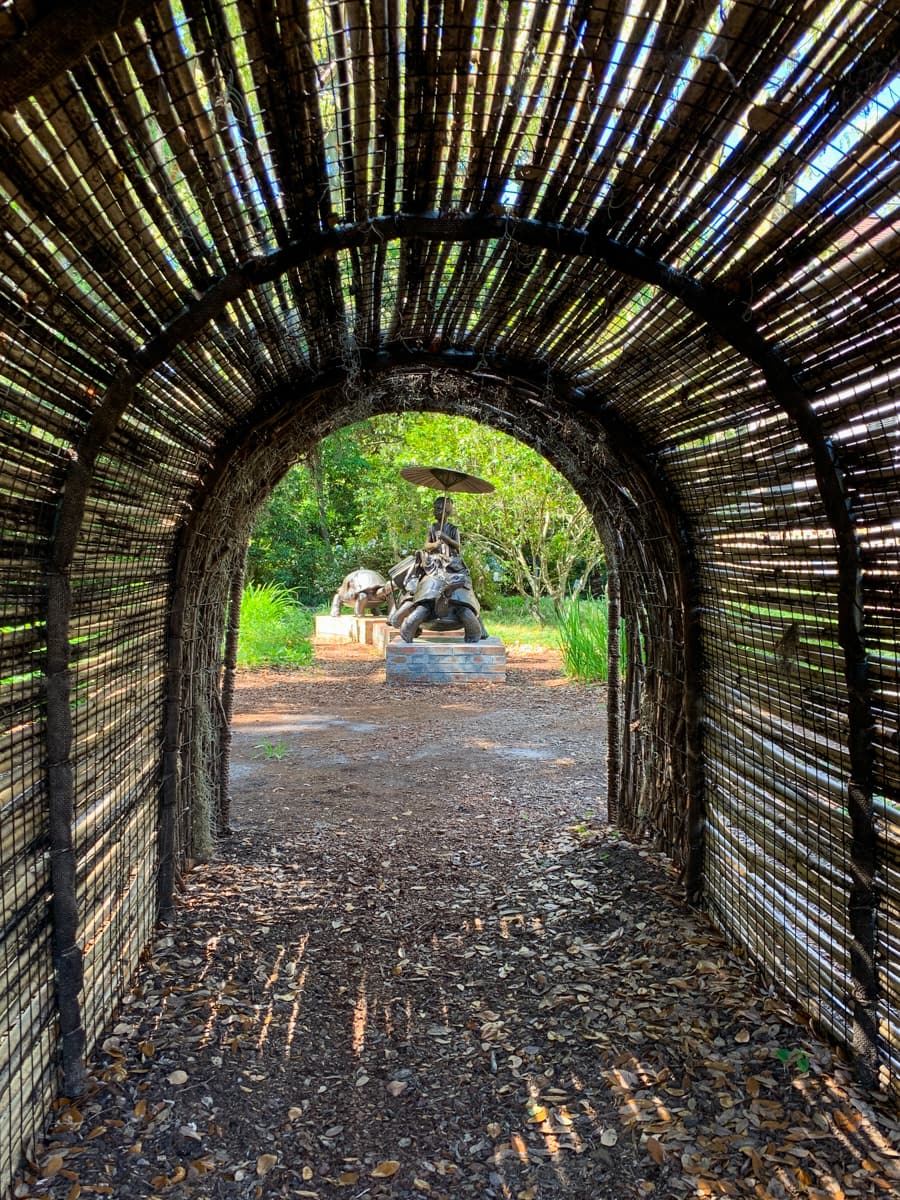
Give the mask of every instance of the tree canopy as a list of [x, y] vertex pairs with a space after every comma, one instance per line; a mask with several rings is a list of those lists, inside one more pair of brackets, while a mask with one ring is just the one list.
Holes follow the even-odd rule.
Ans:
[[357, 567], [386, 568], [422, 544], [436, 492], [411, 485], [400, 476], [401, 467], [411, 464], [453, 466], [491, 480], [496, 490], [488, 495], [455, 494], [456, 522], [462, 531], [463, 553], [483, 602], [489, 603], [501, 593], [521, 595], [537, 613], [545, 596], [558, 606], [566, 596], [601, 587], [604, 576], [602, 549], [589, 513], [567, 482], [547, 461], [510, 436], [463, 418], [406, 412], [377, 417], [346, 428], [324, 439], [313, 453], [291, 468], [275, 489], [251, 536], [249, 561], [251, 579], [288, 585], [307, 603], [317, 603], [333, 592], [346, 572]]

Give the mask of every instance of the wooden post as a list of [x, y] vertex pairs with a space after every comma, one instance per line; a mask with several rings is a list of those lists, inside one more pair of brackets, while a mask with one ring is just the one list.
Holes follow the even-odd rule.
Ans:
[[240, 623], [240, 614], [246, 567], [247, 548], [237, 551], [231, 583], [221, 688], [221, 711], [222, 727], [220, 737], [220, 771], [217, 819], [219, 834], [230, 834], [230, 760], [233, 737], [231, 723], [233, 709], [235, 680]]
[[621, 709], [619, 640], [620, 636], [620, 584], [618, 572], [618, 557], [610, 554], [607, 585], [608, 597], [608, 655], [607, 716], [608, 730], [607, 763], [608, 818], [611, 823], [617, 823], [619, 818], [621, 775]]
[[71, 1096], [82, 1093], [85, 1083], [84, 1065], [85, 1033], [82, 1023], [80, 996], [83, 984], [83, 953], [78, 941], [78, 910], [76, 856], [73, 835], [75, 804], [71, 759], [73, 732], [70, 705], [70, 645], [71, 595], [69, 573], [80, 532], [96, 459], [110, 432], [133, 395], [133, 382], [127, 370], [120, 371], [112, 380], [103, 403], [78, 448], [61, 494], [48, 562], [46, 692], [47, 786], [49, 815], [52, 937], [64, 1092]]
[[174, 920], [174, 898], [177, 869], [177, 805], [179, 791], [183, 640], [186, 602], [185, 565], [189, 556], [190, 537], [182, 529], [175, 567], [168, 621], [167, 647], [166, 688], [163, 720], [162, 767], [157, 838], [158, 867], [157, 876], [157, 915], [160, 922], [170, 925]]
[[61, 1045], [63, 1091], [68, 1096], [78, 1096], [85, 1088], [84, 1062], [85, 1036], [81, 1015], [80, 997], [83, 981], [83, 954], [77, 941], [78, 912], [75, 851], [73, 842], [74, 792], [70, 759], [72, 728], [69, 700], [70, 677], [68, 628], [70, 604], [69, 582], [66, 572], [53, 571], [48, 580], [47, 714], [47, 758], [49, 815], [52, 940]]

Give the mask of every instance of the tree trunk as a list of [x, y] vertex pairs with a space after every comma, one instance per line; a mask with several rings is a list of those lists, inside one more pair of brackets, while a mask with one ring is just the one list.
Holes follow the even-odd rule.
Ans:
[[317, 443], [307, 454], [304, 461], [310, 473], [315, 493], [320, 533], [329, 559], [333, 563], [334, 557], [328, 525], [324, 472], [321, 448], [321, 444]]

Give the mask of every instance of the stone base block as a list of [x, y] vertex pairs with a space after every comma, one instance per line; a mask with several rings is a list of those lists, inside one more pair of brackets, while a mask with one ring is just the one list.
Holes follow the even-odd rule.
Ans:
[[385, 621], [372, 630], [373, 645], [382, 651], [384, 651], [389, 643], [399, 638], [399, 630], [394, 628]]
[[355, 640], [362, 644], [369, 645], [378, 645], [376, 638], [379, 630], [389, 628], [385, 618], [381, 616], [365, 616], [355, 618]]
[[315, 639], [324, 642], [346, 642], [357, 641], [355, 629], [357, 618], [351, 615], [343, 615], [335, 617], [326, 615], [316, 615], [315, 620]]
[[428, 638], [423, 634], [412, 643], [407, 643], [398, 638], [388, 642], [385, 648], [386, 682], [400, 684], [463, 684], [483, 682], [502, 683], [506, 678], [505, 646], [498, 637], [490, 637], [476, 643], [466, 643], [461, 635], [438, 634]]
[[315, 616], [315, 639], [321, 642], [356, 642], [367, 645], [376, 645], [375, 637], [379, 627], [387, 627], [385, 617], [367, 616], [359, 617], [343, 614], [337, 617], [321, 615]]

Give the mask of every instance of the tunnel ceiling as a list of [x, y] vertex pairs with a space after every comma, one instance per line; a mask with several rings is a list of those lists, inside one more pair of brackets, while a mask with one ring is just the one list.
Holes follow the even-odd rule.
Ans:
[[386, 346], [495, 356], [574, 385], [629, 423], [686, 491], [702, 483], [689, 449], [741, 429], [752, 454], [797, 468], [795, 408], [809, 398], [827, 435], [839, 437], [852, 464], [875, 389], [886, 389], [878, 425], [897, 420], [886, 378], [896, 366], [885, 344], [897, 311], [896, 75], [900, 30], [893, 6], [880, 4], [614, 3], [251, 3], [246, 0], [77, 5], [14, 0], [1, 6], [0, 185], [5, 208], [0, 304], [7, 319], [5, 389], [12, 421], [39, 404], [46, 437], [63, 450], [76, 446], [106, 401], [100, 445], [114, 427], [166, 463], [174, 493], [188, 488], [198, 462], [266, 391], [342, 364], [350, 373]]

